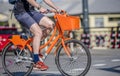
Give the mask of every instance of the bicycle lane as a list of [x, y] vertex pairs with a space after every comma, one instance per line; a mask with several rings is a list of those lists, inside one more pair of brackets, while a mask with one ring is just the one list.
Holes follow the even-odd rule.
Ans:
[[[115, 50], [111, 50], [110, 49], [106, 50], [97, 50], [93, 51], [93, 50], [91, 51], [92, 55], [92, 63], [91, 67], [89, 71], [86, 75], [87, 76], [120, 76], [120, 51], [119, 49]], [[62, 76], [59, 72], [55, 66], [56, 66], [53, 59], [55, 58], [50, 58], [53, 56], [49, 56], [51, 57], [48, 57], [47, 63], [49, 62], [48, 66], [50, 66], [49, 70], [47, 71], [33, 71], [31, 75], [29, 76], [35, 76], [33, 75], [38, 76]]]
[[[91, 68], [87, 74], [86, 76], [119, 76], [120, 74], [120, 51], [119, 49], [117, 50], [105, 50], [91, 51], [92, 53], [92, 63]], [[54, 58], [55, 59], [53, 55], [50, 55], [45, 62], [49, 67], [50, 68], [46, 71], [33, 70], [30, 76], [62, 76], [58, 70], [55, 64]], [[0, 56], [0, 76], [7, 76], [4, 71], [2, 67], [1, 54]]]
[[96, 50], [92, 51], [94, 50], [91, 51], [92, 55], [92, 64], [90, 69], [87, 75], [85, 76], [120, 76], [120, 49], [106, 49], [108, 50], [104, 49], [102, 50]]

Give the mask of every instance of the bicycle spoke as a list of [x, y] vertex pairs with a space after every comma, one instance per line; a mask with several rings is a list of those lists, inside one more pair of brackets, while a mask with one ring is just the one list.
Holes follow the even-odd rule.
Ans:
[[63, 75], [74, 76], [81, 76], [85, 75], [88, 71], [90, 67], [91, 62], [90, 61], [90, 57], [89, 59], [90, 55], [89, 50], [86, 50], [85, 46], [83, 44], [82, 45], [80, 41], [74, 40], [68, 40], [68, 43], [67, 40], [65, 44], [70, 53], [71, 57], [69, 57], [65, 54], [67, 53], [63, 54], [64, 52], [63, 53], [64, 49], [63, 46], [60, 46], [59, 52], [57, 54], [56, 59], [58, 59], [56, 63], [57, 63], [57, 66], [59, 70]]
[[3, 49], [3, 55], [2, 56], [3, 60], [2, 58], [3, 62], [3, 66], [5, 70], [8, 74], [8, 75], [13, 76], [17, 76], [19, 73], [19, 76], [29, 75], [32, 70], [33, 65], [32, 60], [32, 55], [29, 50], [28, 48], [23, 49], [22, 51], [18, 48], [10, 48], [14, 45], [11, 43], [9, 44], [8, 44], [6, 48]]

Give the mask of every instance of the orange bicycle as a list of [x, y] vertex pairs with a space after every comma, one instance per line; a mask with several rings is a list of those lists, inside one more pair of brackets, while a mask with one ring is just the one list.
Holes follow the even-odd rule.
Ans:
[[[57, 66], [58, 69], [62, 75], [67, 76], [83, 76], [87, 73], [90, 68], [91, 64], [91, 55], [88, 48], [79, 40], [73, 39], [69, 37], [70, 33], [72, 30], [76, 30], [80, 28], [80, 18], [75, 16], [71, 16], [67, 15], [64, 11], [64, 13], [55, 13], [54, 17], [56, 24], [48, 41], [47, 42], [40, 45], [40, 50], [44, 49], [47, 45], [48, 48], [43, 55], [44, 56], [40, 56], [40, 60], [44, 62], [47, 57], [53, 49], [54, 46], [56, 49], [54, 52], [55, 58], [55, 62]], [[30, 76], [28, 75], [32, 72], [33, 66], [33, 61], [32, 40], [33, 40], [32, 36], [24, 35], [12, 35], [9, 39], [9, 41], [3, 49], [2, 54], [2, 64], [4, 69], [9, 76], [18, 76], [18, 72], [19, 74], [19, 76]]]

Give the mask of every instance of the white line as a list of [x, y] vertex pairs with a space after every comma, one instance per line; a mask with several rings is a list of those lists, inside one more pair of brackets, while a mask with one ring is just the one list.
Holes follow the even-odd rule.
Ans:
[[73, 71], [81, 71], [85, 69], [83, 68], [80, 68], [76, 69], [71, 70]]
[[105, 64], [95, 64], [92, 66], [97, 66], [98, 67], [107, 65]]
[[120, 59], [112, 59], [114, 60], [110, 60], [113, 62], [120, 62]]

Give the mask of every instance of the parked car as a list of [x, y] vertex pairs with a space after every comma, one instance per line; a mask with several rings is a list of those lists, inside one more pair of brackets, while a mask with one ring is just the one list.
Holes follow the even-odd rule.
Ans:
[[0, 52], [1, 52], [3, 48], [6, 44], [8, 41], [9, 36], [14, 35], [12, 34], [17, 34], [17, 28], [11, 27], [5, 27], [1, 26], [3, 27], [0, 26]]

